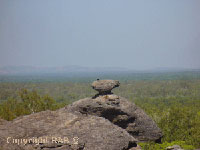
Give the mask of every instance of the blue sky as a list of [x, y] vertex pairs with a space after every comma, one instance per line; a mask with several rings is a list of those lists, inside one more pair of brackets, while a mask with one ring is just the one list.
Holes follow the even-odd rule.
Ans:
[[165, 1], [157, 0], [100, 0], [19, 0], [0, 0], [0, 66], [18, 66], [22, 65], [35, 66], [63, 66], [74, 65], [92, 67], [121, 67], [139, 70], [159, 68], [200, 68], [200, 0], [169, 0]]

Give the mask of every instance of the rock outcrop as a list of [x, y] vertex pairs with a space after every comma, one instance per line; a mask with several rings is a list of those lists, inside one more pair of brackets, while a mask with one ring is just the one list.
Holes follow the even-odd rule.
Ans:
[[127, 150], [132, 147], [136, 147], [137, 140], [121, 128], [113, 124], [109, 121], [101, 117], [93, 116], [89, 116], [79, 115], [69, 112], [65, 107], [56, 111], [46, 111], [29, 115], [27, 116], [20, 117], [10, 122], [5, 123], [0, 125], [0, 143], [2, 150]]
[[147, 116], [143, 110], [138, 107], [133, 103], [130, 102], [124, 98], [118, 96], [113, 94], [109, 94], [111, 95], [107, 95], [99, 96], [95, 98], [86, 98], [75, 102], [67, 107], [71, 112], [77, 112], [81, 114], [90, 115], [101, 117], [106, 119], [125, 130], [131, 135], [140, 141], [151, 141], [160, 142], [162, 136], [162, 132], [161, 131], [157, 126], [155, 122], [148, 116]]
[[170, 146], [165, 149], [167, 150], [184, 150], [178, 145], [172, 145], [174, 146]]
[[92, 98], [87, 98], [77, 101], [70, 105], [55, 111], [45, 111], [25, 116], [19, 117], [12, 121], [1, 121], [0, 126], [0, 150], [67, 150], [132, 150], [141, 149], [137, 144], [138, 141], [155, 141], [159, 142], [162, 136], [161, 130], [157, 126], [153, 120], [144, 113], [144, 111], [137, 107], [135, 104], [128, 101], [124, 98], [118, 96], [111, 93], [111, 90], [115, 87], [119, 86], [119, 82], [111, 80], [101, 80], [93, 83], [92, 87], [100, 93]]
[[111, 90], [114, 88], [119, 86], [120, 85], [119, 81], [115, 80], [101, 80], [97, 79], [99, 80], [93, 82], [92, 84], [92, 88], [99, 92], [100, 93], [96, 96], [100, 95], [111, 94]]

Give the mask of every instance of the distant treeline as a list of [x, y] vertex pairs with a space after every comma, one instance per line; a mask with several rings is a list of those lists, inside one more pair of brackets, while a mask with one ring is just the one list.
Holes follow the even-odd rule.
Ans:
[[122, 72], [115, 72], [87, 73], [79, 73], [59, 74], [39, 74], [31, 75], [33, 74], [21, 75], [0, 75], [0, 83], [3, 82], [93, 82], [91, 81], [98, 79], [96, 78], [105, 79], [111, 79], [120, 80], [121, 82], [125, 81], [134, 80], [183, 80], [200, 79], [200, 70], [195, 70], [197, 71], [185, 71], [173, 72], [175, 71], [169, 72], [128, 72], [130, 71]]

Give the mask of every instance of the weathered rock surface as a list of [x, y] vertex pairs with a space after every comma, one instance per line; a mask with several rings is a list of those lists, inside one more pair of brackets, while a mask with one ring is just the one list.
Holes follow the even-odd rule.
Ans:
[[155, 122], [148, 116], [147, 116], [143, 110], [138, 107], [133, 103], [130, 102], [124, 98], [118, 96], [113, 94], [109, 94], [107, 95], [99, 96], [95, 98], [87, 98], [77, 101], [72, 104], [68, 106], [69, 111], [73, 112], [77, 112], [83, 114], [97, 116], [102, 117], [109, 120], [110, 121], [114, 124], [124, 129], [131, 135], [140, 141], [151, 141], [160, 142], [162, 136], [162, 132], [161, 131], [157, 126]]
[[6, 123], [7, 121], [0, 118], [0, 125]]
[[170, 146], [165, 149], [167, 150], [184, 150], [178, 145], [172, 145], [174, 146]]
[[111, 93], [111, 90], [114, 88], [119, 86], [120, 85], [119, 81], [115, 80], [96, 80], [98, 81], [94, 81], [92, 84], [92, 88], [99, 92], [100, 95], [105, 94]]
[[[101, 117], [88, 115], [87, 116], [75, 114], [70, 112], [65, 108], [63, 108], [56, 111], [46, 111], [26, 116], [20, 117], [10, 122], [6, 122], [0, 125], [0, 145], [3, 150], [48, 150], [110, 150], [128, 150], [133, 147], [137, 147], [137, 140], [121, 128], [113, 124], [109, 121]], [[28, 144], [25, 140], [29, 140]], [[58, 143], [56, 143], [56, 139]], [[30, 140], [35, 139], [37, 140]]]
[[0, 120], [0, 150], [139, 150], [140, 148], [137, 144], [138, 141], [154, 141], [159, 142], [162, 136], [161, 130], [157, 126], [153, 120], [145, 114], [143, 110], [138, 107], [124, 98], [118, 96], [111, 93], [111, 90], [119, 85], [119, 81], [109, 80], [101, 80], [93, 82], [92, 87], [100, 93], [92, 98], [87, 98], [77, 101], [70, 105], [55, 111], [45, 111], [25, 116], [19, 117], [12, 121]]

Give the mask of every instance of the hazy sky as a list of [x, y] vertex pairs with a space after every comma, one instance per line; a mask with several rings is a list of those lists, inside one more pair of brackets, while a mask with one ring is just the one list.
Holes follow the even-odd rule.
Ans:
[[75, 65], [93, 67], [122, 67], [134, 69], [146, 69], [167, 67], [180, 68], [200, 68], [200, 0], [107, 0], [0, 0], [0, 66], [11, 65], [52, 66], [58, 66]]

